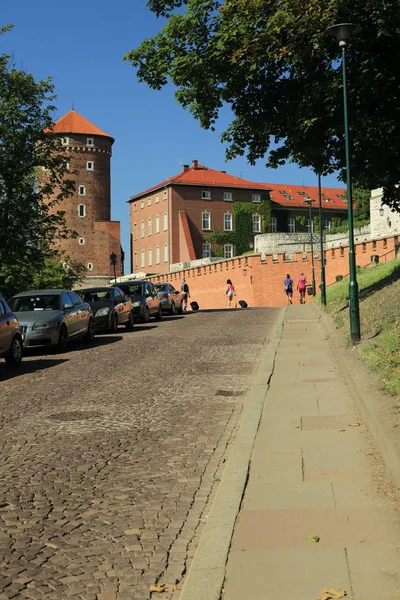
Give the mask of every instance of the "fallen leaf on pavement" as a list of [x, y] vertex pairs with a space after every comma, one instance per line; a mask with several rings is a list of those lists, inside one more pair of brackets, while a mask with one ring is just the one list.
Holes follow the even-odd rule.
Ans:
[[165, 584], [161, 584], [159, 585], [150, 585], [149, 587], [149, 591], [152, 592], [162, 593], [166, 591], [166, 586]]
[[316, 535], [312, 536], [314, 535], [308, 535], [306, 539], [312, 542], [318, 543], [320, 541], [320, 537]]
[[348, 425], [351, 427], [356, 427], [360, 426], [360, 423], [352, 423]]
[[324, 588], [321, 593], [317, 600], [338, 600], [343, 598], [347, 595], [346, 591], [342, 589], [332, 588]]
[[339, 432], [344, 432], [347, 430], [345, 429], [340, 429]]

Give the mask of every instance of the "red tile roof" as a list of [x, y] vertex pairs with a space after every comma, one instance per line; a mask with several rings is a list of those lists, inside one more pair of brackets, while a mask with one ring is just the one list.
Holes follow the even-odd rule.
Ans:
[[89, 135], [96, 135], [108, 137], [114, 139], [109, 135], [100, 129], [74, 110], [71, 110], [55, 122], [51, 130], [54, 133], [62, 133], [64, 134], [73, 133]]
[[[306, 206], [304, 198], [308, 197], [318, 202], [318, 188], [310, 186], [298, 186], [283, 184], [256, 183], [198, 164], [194, 160], [192, 166], [172, 177], [142, 192], [132, 196], [129, 200], [129, 203], [139, 198], [171, 185], [188, 185], [208, 187], [220, 187], [269, 191], [271, 199], [273, 202], [282, 206], [293, 207]], [[345, 201], [345, 190], [341, 188], [322, 188], [322, 193], [323, 205], [327, 208], [347, 210], [347, 204]]]

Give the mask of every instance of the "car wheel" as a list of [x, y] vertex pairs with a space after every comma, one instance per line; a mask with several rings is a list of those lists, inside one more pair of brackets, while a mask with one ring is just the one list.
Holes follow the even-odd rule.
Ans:
[[88, 328], [87, 331], [85, 335], [85, 341], [90, 343], [91, 342], [94, 340], [95, 334], [95, 328], [93, 319], [90, 319], [88, 324]]
[[160, 304], [158, 311], [155, 315], [155, 319], [156, 321], [160, 321], [162, 318], [162, 308]]
[[57, 346], [58, 351], [61, 353], [65, 352], [67, 350], [68, 342], [68, 334], [67, 329], [65, 325], [62, 325], [60, 329], [58, 341]]
[[150, 314], [148, 306], [145, 306], [143, 314], [143, 321], [144, 323], [148, 323], [150, 318]]
[[126, 324], [126, 329], [129, 330], [133, 330], [134, 326], [134, 317], [132, 312], [129, 313], [129, 318]]
[[112, 316], [111, 320], [111, 324], [110, 328], [112, 333], [117, 333], [118, 329], [118, 318], [116, 314], [114, 313]]
[[17, 334], [13, 340], [9, 351], [5, 358], [7, 365], [11, 368], [15, 368], [20, 366], [22, 360], [23, 348], [23, 344], [21, 339]]
[[177, 312], [176, 307], [174, 302], [172, 302], [171, 309], [170, 307], [169, 314], [172, 316], [176, 314]]

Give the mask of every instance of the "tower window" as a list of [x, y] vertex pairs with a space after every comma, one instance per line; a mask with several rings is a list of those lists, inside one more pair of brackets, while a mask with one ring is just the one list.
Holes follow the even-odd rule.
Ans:
[[87, 268], [89, 271], [93, 270], [93, 265], [92, 263], [88, 263], [87, 266]]
[[79, 237], [79, 245], [84, 245], [85, 243], [85, 239], [81, 237], [80, 239]]
[[207, 191], [202, 191], [202, 199], [211, 199], [211, 192], [206, 190]]
[[68, 137], [65, 137], [61, 138], [61, 144], [64, 146], [68, 146], [69, 144], [69, 139]]
[[80, 187], [79, 185], [79, 195], [84, 196], [85, 194], [85, 186], [81, 185]]
[[94, 146], [94, 139], [92, 138], [87, 138], [87, 140], [86, 145], [89, 146]]
[[[79, 217], [85, 217], [86, 215], [86, 208], [85, 204], [79, 204], [78, 207], [78, 213]], [[83, 239], [82, 237], [81, 239]]]
[[90, 171], [93, 171], [94, 169], [94, 163], [93, 161], [89, 161], [88, 160], [86, 169]]

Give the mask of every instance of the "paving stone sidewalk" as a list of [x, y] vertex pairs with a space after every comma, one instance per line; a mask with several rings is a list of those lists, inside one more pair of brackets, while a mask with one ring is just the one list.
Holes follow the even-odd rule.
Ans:
[[398, 514], [377, 489], [371, 462], [371, 443], [366, 426], [361, 420], [321, 324], [312, 305], [287, 307], [282, 339], [277, 353], [275, 367], [252, 457], [250, 475], [239, 517], [237, 521], [227, 567], [224, 600], [317, 600], [324, 588], [342, 589], [354, 600], [394, 600], [400, 598], [400, 524]]

